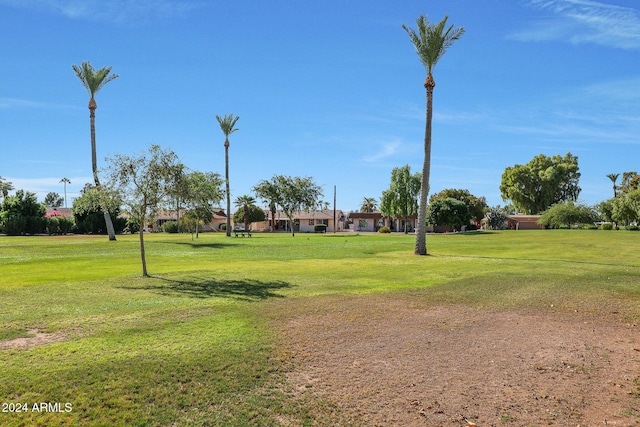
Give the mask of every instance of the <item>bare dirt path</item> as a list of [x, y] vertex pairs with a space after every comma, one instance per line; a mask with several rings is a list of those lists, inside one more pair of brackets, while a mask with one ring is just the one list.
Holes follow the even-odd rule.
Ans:
[[551, 426], [640, 425], [640, 326], [621, 322], [613, 315], [597, 319], [577, 313], [540, 312], [535, 310], [489, 311], [458, 306], [413, 304], [409, 298], [383, 295], [327, 299], [302, 303], [289, 318], [283, 331], [284, 337], [291, 345], [295, 369], [289, 376], [290, 386], [301, 395], [310, 394], [333, 402], [355, 425], [380, 426]]

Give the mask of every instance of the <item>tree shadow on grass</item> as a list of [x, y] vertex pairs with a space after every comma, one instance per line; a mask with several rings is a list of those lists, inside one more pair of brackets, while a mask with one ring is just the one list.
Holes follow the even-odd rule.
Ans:
[[230, 247], [234, 245], [223, 243], [200, 243], [197, 241], [192, 241], [186, 242], [172, 242], [172, 244], [181, 245], [186, 245], [191, 247], [195, 249], [220, 249]]
[[128, 286], [121, 286], [122, 289], [139, 290], [146, 290], [166, 296], [181, 296], [195, 298], [226, 298], [244, 301], [258, 301], [270, 298], [284, 298], [284, 296], [274, 292], [280, 289], [291, 288], [291, 284], [281, 281], [262, 281], [250, 279], [234, 280], [217, 279], [213, 277], [198, 277], [194, 276], [178, 279], [171, 279], [154, 276], [134, 285]]

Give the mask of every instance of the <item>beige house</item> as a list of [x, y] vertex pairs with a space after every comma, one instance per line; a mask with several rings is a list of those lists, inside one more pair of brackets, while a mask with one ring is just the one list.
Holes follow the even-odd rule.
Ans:
[[417, 224], [417, 215], [412, 215], [405, 219], [389, 218], [391, 217], [383, 216], [378, 210], [373, 212], [352, 212], [348, 215], [352, 223], [351, 229], [355, 231], [373, 232], [377, 231], [380, 227], [385, 226], [389, 227], [392, 231], [404, 231], [406, 223], [407, 227], [407, 231], [411, 232], [415, 231]]
[[[314, 232], [315, 225], [322, 224], [327, 225], [327, 232], [334, 232], [334, 210], [328, 210], [300, 211], [294, 213], [294, 219], [293, 224], [290, 224], [290, 220], [283, 212], [278, 210], [275, 216], [275, 231], [290, 231], [293, 225], [293, 232]], [[262, 222], [255, 222], [251, 224], [251, 230], [256, 231], [270, 231], [271, 223], [271, 212], [265, 209], [266, 220]], [[335, 210], [335, 230], [340, 231], [344, 230], [345, 216], [341, 210]]]
[[[186, 211], [181, 209], [179, 213], [175, 210], [160, 210], [153, 225], [153, 230], [161, 231], [164, 223], [171, 221], [176, 221], [183, 216]], [[202, 227], [200, 231], [205, 232], [216, 231], [220, 231], [220, 224], [226, 224], [226, 216], [223, 209], [216, 209], [214, 212], [212, 221]]]

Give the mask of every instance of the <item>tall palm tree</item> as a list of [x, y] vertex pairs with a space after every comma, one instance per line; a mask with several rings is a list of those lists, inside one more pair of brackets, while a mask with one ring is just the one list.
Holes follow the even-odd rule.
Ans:
[[91, 149], [92, 153], [92, 168], [95, 185], [101, 196], [101, 208], [103, 212], [107, 229], [109, 240], [116, 240], [115, 232], [111, 218], [108, 211], [106, 200], [99, 181], [97, 169], [96, 143], [95, 132], [95, 111], [97, 107], [95, 96], [106, 84], [118, 77], [116, 73], [111, 73], [112, 66], [106, 66], [98, 70], [94, 69], [89, 61], [84, 61], [80, 66], [76, 65], [71, 65], [77, 77], [90, 94], [90, 98], [88, 106], [90, 113]]
[[239, 118], [239, 116], [234, 116], [232, 113], [222, 118], [216, 114], [216, 118], [225, 137], [224, 148], [225, 146], [225, 170], [226, 192], [227, 206], [226, 233], [227, 237], [231, 237], [231, 214], [230, 212], [231, 208], [230, 195], [229, 172], [229, 159], [228, 155], [229, 143], [228, 136], [238, 130], [235, 125]]
[[12, 184], [12, 182], [6, 181], [0, 176], [0, 196], [4, 198], [8, 196], [9, 191], [13, 190], [14, 188]]
[[369, 197], [364, 197], [360, 208], [360, 212], [364, 212], [369, 213], [374, 212], [377, 207], [377, 201], [375, 198]]
[[238, 197], [234, 202], [235, 206], [239, 208], [242, 207], [244, 212], [244, 229], [249, 231], [249, 214], [250, 206], [254, 206], [256, 202], [255, 198], [248, 195], [244, 195]]
[[64, 184], [64, 198], [65, 208], [67, 208], [67, 200], [66, 185], [71, 183], [71, 181], [67, 178], [66, 177], [59, 180], [61, 181], [59, 182]]
[[617, 197], [617, 189], [616, 182], [620, 174], [618, 173], [612, 173], [606, 175], [612, 182], [613, 184], [614, 198]]
[[426, 236], [426, 214], [427, 198], [429, 190], [429, 182], [431, 147], [433, 91], [435, 84], [432, 73], [434, 67], [450, 46], [464, 34], [464, 27], [454, 28], [453, 25], [446, 27], [448, 17], [447, 15], [437, 24], [431, 25], [426, 15], [422, 15], [417, 18], [417, 32], [403, 24], [402, 26], [409, 36], [423, 65], [427, 71], [427, 75], [424, 85], [426, 92], [426, 123], [424, 145], [424, 159], [421, 182], [420, 198], [418, 214], [418, 223], [416, 234], [415, 255], [427, 255]]

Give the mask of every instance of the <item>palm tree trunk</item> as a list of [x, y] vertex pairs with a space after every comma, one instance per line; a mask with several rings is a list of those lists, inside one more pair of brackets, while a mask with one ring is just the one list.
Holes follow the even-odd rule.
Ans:
[[427, 255], [426, 234], [426, 217], [427, 199], [429, 191], [429, 180], [430, 168], [431, 146], [432, 120], [432, 111], [433, 91], [435, 83], [431, 74], [429, 74], [425, 82], [427, 104], [424, 149], [424, 160], [421, 181], [420, 199], [418, 213], [418, 221], [416, 233], [415, 255]]
[[225, 147], [225, 167], [226, 189], [227, 206], [226, 217], [226, 236], [229, 237], [231, 236], [231, 206], [230, 195], [229, 172], [229, 160], [228, 153], [229, 143], [227, 138], [224, 145]]
[[116, 239], [114, 227], [110, 216], [104, 194], [98, 177], [97, 168], [96, 142], [95, 131], [95, 110], [97, 105], [92, 97], [89, 102], [90, 116], [91, 145], [92, 159], [92, 170], [97, 191], [99, 193], [101, 209], [103, 212], [108, 235], [110, 241], [115, 241]]

